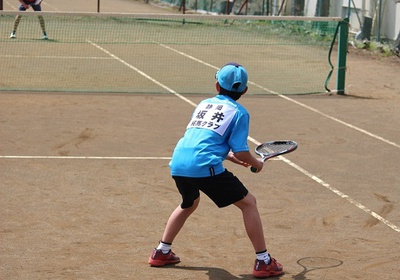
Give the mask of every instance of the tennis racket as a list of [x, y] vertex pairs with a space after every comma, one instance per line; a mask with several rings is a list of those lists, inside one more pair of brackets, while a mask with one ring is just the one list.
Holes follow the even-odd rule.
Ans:
[[[274, 141], [266, 142], [261, 144], [255, 148], [255, 153], [260, 156], [263, 162], [271, 158], [288, 153], [289, 153], [297, 149], [298, 145], [296, 142], [288, 140], [280, 140], [278, 141]], [[258, 171], [255, 167], [251, 167], [251, 171], [255, 173]]]

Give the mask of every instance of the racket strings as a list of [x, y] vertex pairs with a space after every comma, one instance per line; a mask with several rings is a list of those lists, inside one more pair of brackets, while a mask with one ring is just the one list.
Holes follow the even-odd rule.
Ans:
[[291, 149], [292, 147], [293, 149], [293, 145], [287, 144], [278, 144], [274, 145], [268, 145], [262, 146], [258, 148], [258, 152], [265, 154], [280, 153]]

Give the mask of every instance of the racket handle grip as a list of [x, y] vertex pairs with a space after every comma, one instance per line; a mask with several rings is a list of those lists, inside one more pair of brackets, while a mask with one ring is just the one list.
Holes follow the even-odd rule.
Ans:
[[258, 172], [258, 169], [252, 166], [251, 169], [250, 167], [251, 172], [256, 173]]

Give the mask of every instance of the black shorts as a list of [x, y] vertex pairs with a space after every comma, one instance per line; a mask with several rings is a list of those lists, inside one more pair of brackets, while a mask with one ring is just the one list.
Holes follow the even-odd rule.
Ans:
[[244, 198], [248, 193], [248, 191], [241, 181], [229, 171], [225, 170], [224, 172], [215, 176], [200, 178], [194, 178], [178, 176], [172, 176], [181, 195], [183, 200], [181, 204], [181, 208], [188, 208], [192, 206], [194, 202], [200, 195], [200, 191], [207, 195], [218, 207], [222, 208], [232, 204]]

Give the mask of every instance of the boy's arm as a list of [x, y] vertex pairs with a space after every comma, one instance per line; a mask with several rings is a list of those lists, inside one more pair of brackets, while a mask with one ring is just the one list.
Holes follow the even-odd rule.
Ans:
[[262, 170], [263, 166], [263, 162], [255, 157], [248, 151], [243, 151], [241, 152], [235, 152], [237, 153], [230, 152], [227, 157], [227, 159], [237, 164], [243, 165], [243, 166], [247, 167], [251, 166], [255, 167], [258, 171], [258, 172]]

